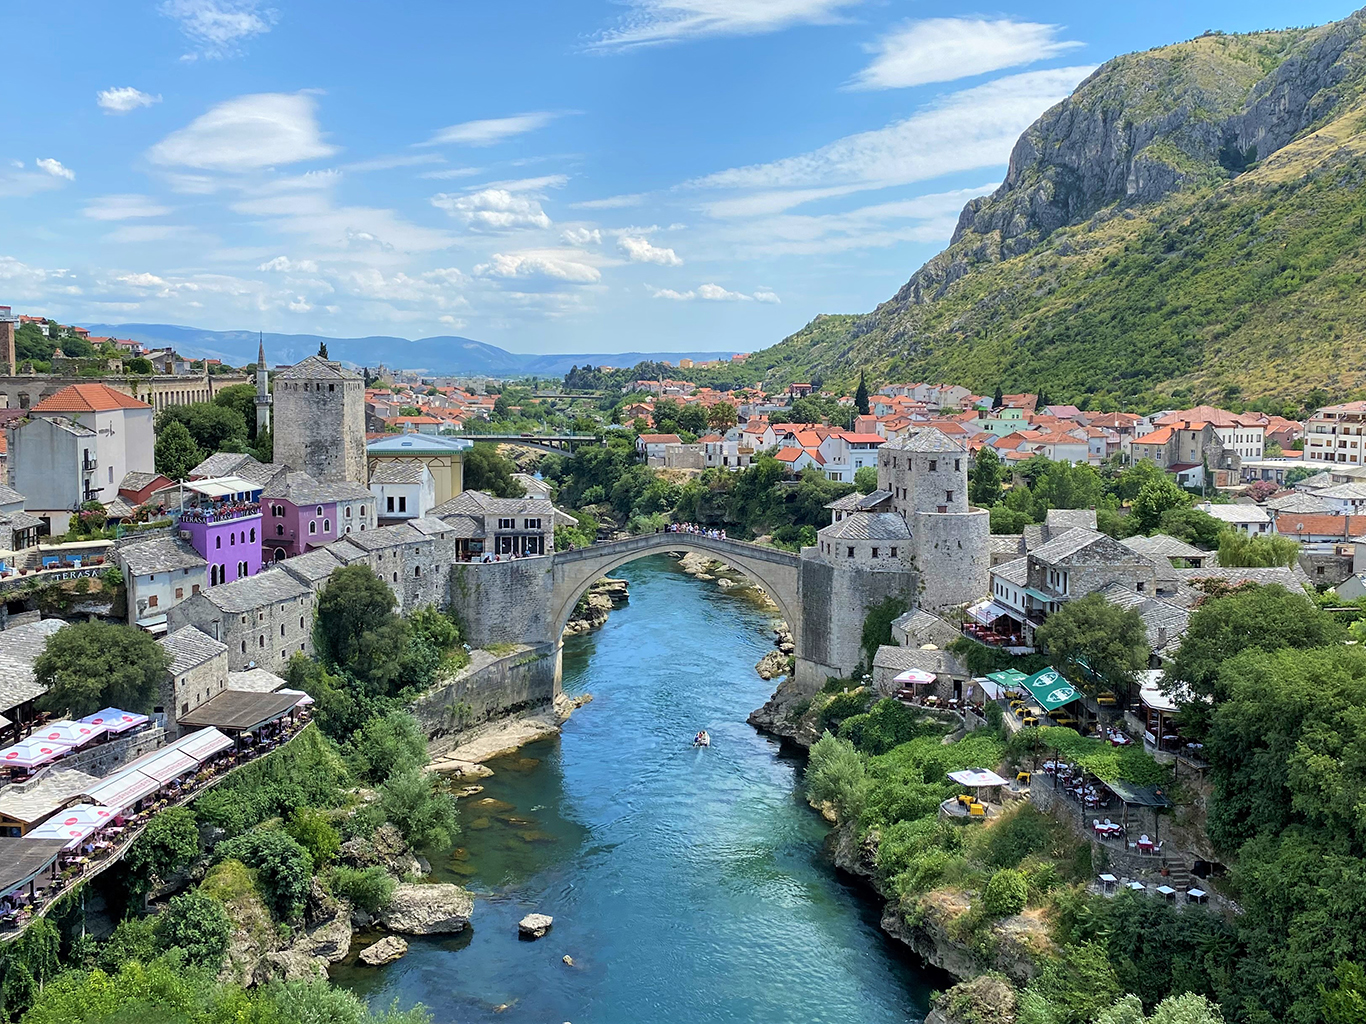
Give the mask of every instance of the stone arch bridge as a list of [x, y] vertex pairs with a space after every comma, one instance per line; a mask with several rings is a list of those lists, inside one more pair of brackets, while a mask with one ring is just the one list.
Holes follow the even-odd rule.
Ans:
[[559, 638], [577, 602], [594, 582], [624, 564], [645, 556], [674, 551], [696, 552], [723, 562], [742, 572], [773, 600], [792, 631], [798, 658], [801, 654], [801, 601], [799, 593], [800, 558], [795, 554], [756, 544], [684, 533], [658, 533], [598, 544], [554, 555], [551, 606], [551, 638]]

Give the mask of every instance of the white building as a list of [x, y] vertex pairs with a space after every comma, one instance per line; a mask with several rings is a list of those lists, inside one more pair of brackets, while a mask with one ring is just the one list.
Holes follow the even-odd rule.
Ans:
[[208, 588], [208, 563], [190, 544], [175, 537], [163, 536], [115, 547], [113, 554], [125, 577], [129, 623], [156, 633], [165, 633], [168, 610]]
[[416, 460], [382, 462], [371, 474], [369, 487], [375, 497], [380, 526], [423, 517], [437, 504], [434, 478], [426, 465]]
[[1306, 420], [1304, 458], [1306, 464], [1331, 462], [1358, 465], [1366, 464], [1366, 415], [1366, 401], [1355, 401], [1321, 408]]
[[1200, 503], [1196, 508], [1219, 520], [1230, 528], [1248, 535], [1260, 535], [1273, 533], [1271, 517], [1263, 507], [1255, 505]]

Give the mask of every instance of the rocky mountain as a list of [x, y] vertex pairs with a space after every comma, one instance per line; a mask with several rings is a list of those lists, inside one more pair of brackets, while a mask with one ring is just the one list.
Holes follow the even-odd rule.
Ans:
[[357, 366], [375, 367], [381, 362], [390, 368], [422, 370], [433, 373], [501, 377], [530, 376], [555, 377], [564, 375], [573, 366], [586, 364], [630, 367], [647, 360], [667, 360], [675, 364], [683, 357], [701, 361], [729, 358], [731, 353], [712, 352], [519, 354], [489, 344], [457, 336], [439, 336], [413, 340], [388, 336], [344, 338], [306, 334], [283, 334], [246, 331], [215, 331], [176, 325], [139, 323], [83, 324], [95, 335], [134, 339], [152, 347], [172, 346], [183, 355], [192, 358], [218, 358], [236, 366], [257, 361], [258, 339], [263, 341], [270, 364], [293, 363], [317, 352], [320, 343], [327, 342], [330, 357]]
[[1110, 61], [1033, 124], [1016, 143], [1001, 187], [964, 207], [950, 245], [918, 270], [895, 296], [865, 316], [819, 317], [796, 335], [749, 359], [773, 381], [816, 372], [833, 381], [848, 381], [862, 368], [876, 378], [945, 379], [984, 391], [1045, 389], [1055, 401], [1165, 404], [1171, 401], [1299, 398], [1316, 389], [1337, 397], [1366, 388], [1366, 310], [1360, 299], [1366, 279], [1366, 95], [1366, 11], [1318, 28], [1235, 35], [1215, 34]]

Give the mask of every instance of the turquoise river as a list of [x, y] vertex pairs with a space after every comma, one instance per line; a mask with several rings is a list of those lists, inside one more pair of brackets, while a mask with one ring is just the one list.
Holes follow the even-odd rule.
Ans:
[[[407, 957], [380, 969], [367, 969], [348, 958], [332, 975], [378, 1008], [423, 1002], [438, 1024], [652, 1024], [656, 1022], [785, 1024], [878, 1024], [923, 1020], [931, 983], [945, 983], [922, 970], [879, 932], [875, 905], [829, 864], [822, 851], [827, 828], [799, 797], [802, 762], [745, 723], [747, 714], [766, 700], [774, 684], [759, 680], [753, 665], [772, 645], [773, 617], [743, 595], [685, 575], [668, 558], [654, 557], [624, 567], [632, 595], [601, 630], [565, 642], [564, 689], [595, 696], [565, 725], [562, 735], [495, 762], [484, 792], [463, 802], [459, 847], [431, 855], [435, 877], [468, 885], [477, 895], [472, 928], [457, 937], [412, 940]], [[553, 931], [538, 942], [518, 941], [515, 922], [532, 910], [554, 915]], [[693, 749], [692, 736], [705, 727], [714, 739], [710, 749]]]

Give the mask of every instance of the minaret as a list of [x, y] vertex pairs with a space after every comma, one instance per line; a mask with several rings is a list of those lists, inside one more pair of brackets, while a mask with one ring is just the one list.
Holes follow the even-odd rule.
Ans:
[[254, 401], [256, 412], [256, 424], [258, 437], [262, 432], [271, 430], [271, 411], [272, 399], [269, 392], [267, 372], [264, 354], [263, 337], [259, 337], [259, 343], [256, 382], [257, 393]]

